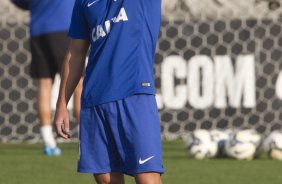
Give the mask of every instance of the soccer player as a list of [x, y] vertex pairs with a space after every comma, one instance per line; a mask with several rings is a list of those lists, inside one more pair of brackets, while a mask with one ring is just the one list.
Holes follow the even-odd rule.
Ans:
[[161, 0], [76, 0], [73, 12], [69, 35], [72, 39], [70, 47], [64, 62], [61, 84], [55, 117], [56, 128], [58, 135], [66, 139], [69, 139], [69, 118], [67, 110], [67, 104], [74, 89], [82, 73], [85, 59], [89, 46], [91, 48], [83, 85], [81, 104], [80, 129], [80, 151], [78, 165], [78, 172], [93, 173], [97, 184], [124, 184], [124, 174], [133, 175], [138, 184], [161, 184], [160, 174], [163, 173], [161, 144], [160, 125], [155, 97], [153, 66], [155, 50], [161, 23]]
[[[30, 43], [32, 58], [30, 71], [31, 75], [34, 79], [38, 79], [37, 105], [37, 109], [41, 126], [40, 131], [45, 146], [43, 152], [47, 155], [51, 156], [60, 155], [61, 151], [57, 146], [53, 133], [51, 124], [52, 120], [51, 99], [51, 94], [54, 78], [56, 74], [61, 72], [64, 57], [68, 48], [70, 39], [67, 36], [67, 32], [70, 24], [71, 14], [75, 0], [11, 0], [15, 5], [22, 9], [30, 11], [31, 18], [30, 25]], [[81, 81], [74, 94], [74, 115], [77, 120], [79, 119], [80, 105], [80, 98], [82, 85]]]

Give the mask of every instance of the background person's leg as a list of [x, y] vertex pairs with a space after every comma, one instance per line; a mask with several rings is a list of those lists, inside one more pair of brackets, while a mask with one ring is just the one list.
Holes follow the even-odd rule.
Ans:
[[97, 183], [98, 184], [125, 184], [124, 177], [125, 176], [121, 173], [115, 172], [111, 173], [99, 174], [94, 174], [94, 177]]
[[50, 78], [43, 78], [38, 80], [38, 84], [37, 101], [37, 109], [40, 122], [40, 124], [41, 126], [50, 125], [52, 120], [51, 100], [52, 83], [52, 79]]
[[44, 153], [51, 156], [55, 155], [59, 155], [61, 154], [61, 150], [57, 148], [56, 142], [53, 134], [52, 123], [52, 118], [51, 99], [52, 83], [52, 79], [50, 78], [43, 78], [38, 80], [37, 104], [37, 110], [41, 127], [40, 130], [44, 145]]
[[62, 152], [56, 147], [56, 143], [53, 135], [52, 126], [52, 110], [51, 105], [52, 91], [53, 81], [56, 74], [61, 71], [61, 67], [68, 45], [68, 39], [65, 32], [57, 32], [55, 33], [51, 33], [45, 34], [31, 38], [30, 46], [31, 49], [32, 59], [30, 67], [30, 71], [31, 77], [38, 80], [37, 105], [37, 110], [40, 122], [41, 128], [41, 133], [45, 146], [44, 153], [48, 155], [58, 155]]
[[137, 174], [134, 176], [135, 178], [136, 183], [139, 184], [162, 184], [160, 173], [153, 172], [149, 172], [147, 173], [143, 173]]

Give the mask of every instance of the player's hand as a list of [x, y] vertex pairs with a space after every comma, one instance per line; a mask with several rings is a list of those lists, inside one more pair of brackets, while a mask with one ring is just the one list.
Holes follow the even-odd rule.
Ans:
[[57, 108], [56, 110], [54, 122], [55, 122], [55, 128], [58, 136], [63, 138], [66, 139], [70, 138], [70, 133], [69, 135], [70, 129], [69, 115], [66, 107], [59, 107], [61, 108]]

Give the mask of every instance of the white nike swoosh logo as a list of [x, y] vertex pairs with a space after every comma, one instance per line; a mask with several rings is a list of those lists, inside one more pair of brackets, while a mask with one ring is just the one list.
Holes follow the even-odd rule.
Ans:
[[141, 157], [139, 160], [139, 164], [143, 164], [153, 158], [155, 156], [152, 156], [144, 160], [141, 160]]
[[94, 4], [99, 1], [101, 0], [96, 0], [91, 3], [88, 3], [88, 7], [92, 6]]

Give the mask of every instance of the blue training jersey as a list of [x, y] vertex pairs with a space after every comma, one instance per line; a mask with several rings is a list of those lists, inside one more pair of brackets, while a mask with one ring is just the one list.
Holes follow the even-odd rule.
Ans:
[[31, 36], [38, 36], [44, 34], [52, 33], [53, 32], [68, 31], [70, 23], [72, 11], [74, 4], [75, 0], [11, 0], [14, 4], [23, 9], [31, 11], [30, 12], [31, 17], [30, 24], [30, 30]]
[[72, 20], [69, 32], [69, 36], [75, 39], [84, 39], [90, 41], [91, 47], [88, 63], [86, 68], [82, 98], [82, 106], [91, 106], [109, 102], [125, 98], [137, 94], [155, 94], [153, 65], [156, 45], [160, 28], [161, 20], [161, 0], [76, 0], [72, 17]]

